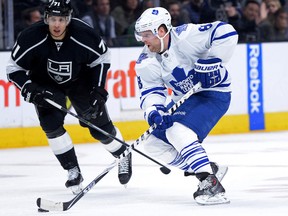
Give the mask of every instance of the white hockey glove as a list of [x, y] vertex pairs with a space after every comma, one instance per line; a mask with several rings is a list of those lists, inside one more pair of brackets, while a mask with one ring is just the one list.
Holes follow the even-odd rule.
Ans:
[[166, 113], [167, 109], [162, 105], [155, 105], [146, 109], [145, 113], [144, 115], [146, 120], [150, 126], [154, 124], [155, 124], [157, 129], [161, 130], [165, 130], [172, 126], [173, 125], [173, 121], [172, 116]]
[[222, 68], [221, 64], [222, 62], [222, 60], [218, 58], [214, 58], [210, 59], [200, 59], [195, 63], [194, 68], [196, 80], [201, 82], [202, 85], [200, 86], [203, 88], [209, 88], [215, 86], [220, 83], [222, 79], [221, 77], [220, 68]]

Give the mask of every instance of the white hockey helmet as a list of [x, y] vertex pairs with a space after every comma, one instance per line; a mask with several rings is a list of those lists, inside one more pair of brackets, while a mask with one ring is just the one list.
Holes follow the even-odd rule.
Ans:
[[138, 19], [136, 22], [135, 27], [135, 36], [138, 41], [141, 41], [142, 39], [139, 35], [140, 32], [149, 31], [150, 29], [154, 35], [158, 36], [158, 29], [163, 23], [167, 28], [167, 29], [169, 33], [172, 28], [171, 20], [171, 16], [170, 14], [165, 8], [161, 7], [153, 7], [155, 8], [150, 8], [146, 9]]

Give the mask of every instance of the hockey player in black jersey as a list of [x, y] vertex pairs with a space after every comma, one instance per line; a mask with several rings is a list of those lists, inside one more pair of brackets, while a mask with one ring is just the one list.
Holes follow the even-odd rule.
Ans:
[[[64, 123], [65, 113], [50, 105], [45, 100], [45, 98], [51, 99], [66, 108], [66, 97], [69, 98], [78, 115], [88, 120], [93, 124], [120, 139], [123, 139], [120, 132], [113, 124], [107, 111], [105, 103], [108, 97], [108, 93], [105, 89], [106, 74], [110, 66], [110, 51], [100, 36], [94, 33], [93, 29], [83, 22], [72, 17], [72, 8], [69, 0], [49, 0], [45, 8], [44, 16], [44, 20], [34, 24], [23, 31], [18, 37], [12, 51], [11, 57], [6, 69], [7, 71], [8, 80], [12, 82], [20, 89], [25, 101], [29, 102], [34, 104], [39, 118], [40, 124], [48, 139], [48, 142], [53, 152], [63, 168], [68, 171], [68, 179], [65, 185], [69, 188], [76, 194], [80, 192], [83, 179], [71, 139], [64, 127]], [[90, 133], [93, 137], [101, 142], [104, 146], [113, 156], [117, 157], [126, 150], [125, 146], [80, 122], [80, 125], [89, 129]], [[131, 153], [121, 160], [118, 165], [118, 176], [121, 184], [127, 184], [130, 179], [132, 174], [131, 159]]]

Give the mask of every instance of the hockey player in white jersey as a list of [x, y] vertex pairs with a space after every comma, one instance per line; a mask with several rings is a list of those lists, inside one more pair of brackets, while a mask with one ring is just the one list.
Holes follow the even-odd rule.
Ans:
[[[215, 172], [211, 167], [209, 159], [201, 143], [229, 108], [231, 97], [230, 77], [225, 65], [232, 55], [238, 40], [238, 34], [231, 25], [219, 21], [203, 24], [186, 24], [176, 27], [172, 27], [170, 14], [166, 9], [159, 7], [146, 9], [135, 24], [135, 36], [137, 40], [146, 43], [135, 65], [140, 92], [141, 108], [145, 111], [144, 116], [150, 125], [157, 124], [156, 128], [146, 141], [144, 145], [146, 150], [152, 155], [166, 162], [181, 169], [187, 174], [194, 173], [200, 182], [198, 188], [194, 195], [196, 202], [203, 205], [230, 203], [225, 194], [225, 190]], [[195, 85], [200, 82], [202, 86], [170, 116], [167, 112], [168, 108], [176, 102]], [[172, 89], [171, 102], [167, 103], [167, 88]]]

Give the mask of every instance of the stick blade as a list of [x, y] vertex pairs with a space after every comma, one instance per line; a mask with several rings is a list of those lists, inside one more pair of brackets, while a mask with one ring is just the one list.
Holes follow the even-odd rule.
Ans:
[[38, 198], [36, 202], [38, 207], [44, 210], [51, 211], [64, 211], [64, 203], [62, 202], [55, 202], [48, 200], [40, 198]]
[[160, 169], [162, 173], [167, 175], [168, 174], [172, 171], [168, 168], [164, 166], [162, 167], [160, 167]]

